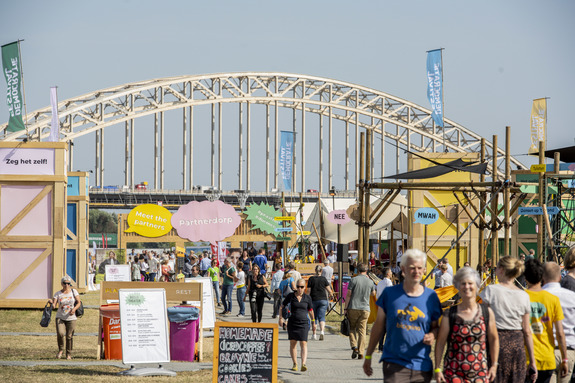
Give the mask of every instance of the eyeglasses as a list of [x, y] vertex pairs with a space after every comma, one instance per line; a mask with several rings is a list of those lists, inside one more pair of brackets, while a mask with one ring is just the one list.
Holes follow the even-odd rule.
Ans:
[[302, 288], [302, 289], [306, 287], [304, 286], [297, 286], [298, 290], [300, 288]]

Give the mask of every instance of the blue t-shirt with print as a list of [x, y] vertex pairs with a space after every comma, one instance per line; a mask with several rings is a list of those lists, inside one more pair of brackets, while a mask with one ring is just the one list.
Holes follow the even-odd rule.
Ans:
[[386, 325], [387, 333], [381, 360], [390, 363], [398, 364], [412, 370], [423, 371], [430, 371], [434, 368], [430, 356], [431, 346], [423, 344], [424, 334], [431, 332], [431, 324], [439, 319], [442, 313], [440, 301], [435, 291], [424, 287], [424, 292], [418, 297], [408, 296], [403, 289], [403, 283], [385, 289], [377, 301], [377, 306], [382, 307], [386, 315]]

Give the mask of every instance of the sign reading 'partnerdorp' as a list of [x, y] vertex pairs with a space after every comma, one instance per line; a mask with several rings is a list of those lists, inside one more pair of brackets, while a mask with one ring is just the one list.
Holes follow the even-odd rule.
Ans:
[[277, 382], [278, 338], [278, 324], [216, 322], [214, 347], [213, 378], [213, 383], [228, 382], [254, 382], [258, 383]]

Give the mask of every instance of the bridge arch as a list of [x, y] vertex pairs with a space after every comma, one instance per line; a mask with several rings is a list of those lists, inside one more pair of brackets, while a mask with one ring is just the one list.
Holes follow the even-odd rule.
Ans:
[[[320, 192], [328, 190], [333, 184], [333, 127], [335, 122], [345, 124], [344, 133], [339, 138], [345, 141], [345, 190], [354, 189], [358, 179], [358, 164], [359, 132], [369, 129], [375, 132], [374, 141], [379, 147], [381, 177], [384, 177], [386, 146], [395, 150], [395, 168], [398, 172], [406, 150], [416, 152], [480, 152], [482, 137], [450, 119], [445, 119], [444, 128], [435, 125], [429, 110], [413, 103], [374, 89], [341, 81], [307, 75], [279, 73], [242, 72], [162, 78], [111, 87], [59, 102], [58, 106], [61, 128], [60, 141], [73, 143], [75, 139], [94, 133], [96, 144], [95, 186], [104, 186], [104, 132], [107, 127], [123, 124], [125, 131], [125, 185], [135, 186], [134, 152], [135, 120], [147, 116], [154, 117], [154, 189], [164, 189], [165, 149], [164, 114], [175, 110], [182, 110], [182, 189], [191, 189], [193, 185], [194, 163], [194, 112], [198, 107], [211, 106], [210, 141], [210, 159], [211, 185], [222, 190], [222, 146], [223, 134], [222, 109], [225, 104], [239, 104], [239, 131], [237, 189], [251, 190], [254, 176], [249, 172], [252, 155], [249, 144], [252, 131], [250, 114], [253, 106], [265, 106], [265, 164], [265, 191], [279, 187], [277, 156], [280, 126], [296, 132], [294, 167], [294, 191], [306, 191], [306, 164], [311, 163], [306, 152], [306, 116], [313, 114], [318, 116], [319, 145], [314, 163], [319, 169], [318, 187]], [[33, 140], [43, 140], [50, 132], [51, 108], [47, 107], [28, 114], [28, 136]], [[291, 109], [293, 113], [291, 126], [279, 121], [279, 109]], [[26, 132], [6, 133], [5, 140], [18, 140], [26, 137]], [[497, 165], [500, 175], [505, 151], [498, 148], [500, 161]], [[519, 168], [526, 168], [521, 162], [512, 157], [511, 162]], [[70, 146], [70, 170], [73, 165], [73, 146]], [[491, 142], [486, 142], [487, 152], [492, 153]]]

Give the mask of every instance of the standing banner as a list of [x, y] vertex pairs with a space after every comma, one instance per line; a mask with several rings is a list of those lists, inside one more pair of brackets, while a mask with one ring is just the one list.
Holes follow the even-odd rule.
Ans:
[[283, 182], [283, 189], [286, 191], [291, 191], [292, 187], [292, 175], [293, 153], [293, 132], [287, 131], [281, 131], [281, 143], [279, 157], [279, 165], [281, 178]]
[[530, 129], [531, 133], [531, 145], [528, 152], [529, 154], [538, 153], [539, 151], [539, 141], [543, 141], [545, 149], [546, 145], [546, 99], [544, 98], [533, 100], [531, 115]]
[[195, 278], [185, 278], [184, 281], [186, 283], [202, 283], [203, 285], [202, 289], [203, 295], [203, 305], [198, 301], [186, 301], [187, 304], [200, 308], [201, 312], [200, 321], [201, 319], [201, 327], [204, 329], [210, 329], [215, 327], [215, 323], [216, 319], [215, 313], [214, 296], [213, 291], [212, 282], [210, 277], [197, 277]]
[[432, 117], [436, 124], [437, 125], [442, 127], [444, 126], [443, 117], [443, 99], [442, 90], [443, 82], [442, 75], [443, 77], [442, 66], [442, 49], [427, 51], [427, 67], [428, 89], [427, 87], [428, 99], [432, 108]]
[[170, 351], [168, 335], [167, 307], [166, 302], [166, 291], [160, 287], [159, 289], [122, 289], [118, 290], [119, 300], [122, 347], [122, 359], [124, 364], [147, 363], [166, 363], [170, 361]]
[[6, 101], [9, 113], [9, 118], [7, 131], [12, 132], [16, 132], [26, 129], [22, 119], [23, 109], [23, 100], [21, 88], [21, 83], [22, 79], [21, 72], [21, 65], [19, 55], [19, 45], [17, 41], [1, 47], [3, 69], [6, 81], [7, 82]]
[[59, 125], [58, 108], [57, 87], [50, 87], [50, 97], [52, 114], [50, 135], [47, 141], [55, 142], [59, 142]]

